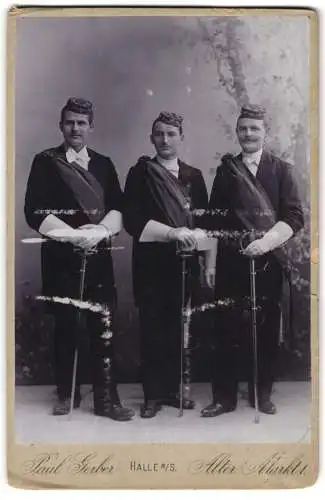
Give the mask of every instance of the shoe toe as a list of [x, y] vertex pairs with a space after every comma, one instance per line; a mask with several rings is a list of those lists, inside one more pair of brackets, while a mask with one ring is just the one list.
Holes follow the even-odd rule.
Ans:
[[270, 401], [266, 402], [259, 405], [259, 410], [264, 413], [266, 414], [273, 415], [277, 413], [277, 409], [275, 405]]
[[217, 416], [222, 408], [222, 405], [220, 404], [211, 404], [201, 410], [201, 416], [204, 417], [213, 417]]
[[52, 412], [52, 414], [56, 416], [60, 416], [68, 414], [70, 411], [70, 402], [68, 401], [63, 401], [61, 402], [57, 402], [54, 406]]
[[128, 408], [125, 408], [121, 406], [116, 407], [113, 405], [112, 409], [112, 413], [116, 418], [114, 419], [122, 421], [130, 420], [133, 418], [135, 414], [133, 410]]
[[157, 413], [161, 410], [161, 405], [155, 402], [156, 403], [152, 403], [146, 404], [141, 407], [140, 414], [141, 418], [151, 418], [155, 417]]
[[231, 412], [235, 410], [235, 407], [231, 406], [225, 406], [220, 403], [217, 403], [209, 405], [201, 410], [201, 416], [204, 417], [215, 417], [221, 415], [225, 413]]

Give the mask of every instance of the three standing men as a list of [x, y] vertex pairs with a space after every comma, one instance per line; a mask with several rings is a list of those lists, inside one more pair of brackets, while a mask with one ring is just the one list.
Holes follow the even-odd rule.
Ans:
[[[86, 316], [86, 326], [90, 337], [91, 361], [95, 414], [121, 421], [132, 419], [134, 411], [122, 407], [118, 396], [115, 377], [113, 342], [114, 310], [116, 303], [116, 293], [110, 247], [110, 239], [122, 229], [122, 194], [116, 172], [112, 161], [87, 147], [88, 136], [93, 127], [93, 105], [84, 99], [70, 98], [61, 111], [60, 129], [64, 138], [64, 143], [58, 147], [49, 149], [35, 156], [29, 177], [25, 200], [25, 214], [28, 225], [48, 238], [41, 249], [43, 290], [44, 295], [49, 298], [80, 299], [80, 272], [82, 260], [86, 253], [86, 267], [83, 300], [98, 304], [111, 311], [110, 326], [104, 323], [102, 314], [89, 311], [82, 314]], [[69, 412], [74, 350], [78, 340], [78, 312], [75, 306], [53, 301], [49, 303], [50, 311], [54, 316], [55, 321], [54, 338], [55, 368], [58, 398], [53, 409], [54, 415], [63, 415]], [[80, 385], [77, 379], [74, 403], [76, 407], [80, 405]]]
[[[152, 125], [151, 141], [157, 153], [154, 158], [141, 157], [128, 173], [122, 209], [122, 194], [112, 161], [86, 147], [87, 136], [93, 125], [92, 103], [83, 99], [70, 98], [62, 110], [60, 127], [64, 137], [64, 144], [41, 153], [35, 157], [28, 183], [25, 204], [25, 213], [28, 225], [50, 239], [42, 247], [43, 293], [50, 297], [79, 298], [81, 254], [87, 252], [87, 268], [84, 298], [114, 310], [116, 299], [112, 262], [108, 241], [121, 230], [123, 213], [124, 226], [133, 239], [133, 277], [135, 298], [139, 311], [141, 338], [142, 374], [145, 402], [140, 412], [143, 418], [154, 417], [163, 404], [179, 407], [182, 284], [180, 251], [192, 253], [187, 262], [186, 297], [193, 296], [198, 285], [199, 267], [195, 250], [202, 235], [194, 227], [198, 225], [192, 210], [208, 208], [208, 197], [201, 171], [180, 161], [179, 154], [183, 136], [182, 117], [173, 113], [161, 112]], [[209, 229], [218, 230], [218, 252], [205, 252], [205, 272], [209, 286], [215, 286], [216, 299], [230, 299], [235, 306], [219, 310], [216, 324], [213, 387], [213, 403], [201, 411], [202, 416], [209, 417], [235, 410], [237, 402], [236, 356], [239, 348], [251, 356], [251, 343], [243, 317], [249, 291], [249, 258], [255, 257], [258, 270], [256, 278], [258, 310], [259, 407], [261, 411], [271, 414], [277, 410], [270, 399], [272, 388], [280, 322], [279, 304], [283, 278], [289, 266], [280, 247], [303, 226], [303, 215], [296, 184], [289, 165], [264, 150], [265, 129], [265, 111], [257, 106], [248, 106], [241, 109], [236, 131], [243, 152], [237, 157], [226, 156], [218, 169], [212, 190], [209, 206], [216, 214], [210, 220]], [[102, 317], [89, 312], [86, 317], [91, 340], [95, 413], [118, 420], [130, 420], [135, 412], [121, 407], [116, 387], [112, 335], [103, 325]], [[67, 414], [69, 407], [74, 349], [77, 339], [77, 315], [74, 307], [55, 303], [50, 305], [55, 317], [54, 336], [58, 398], [53, 414]], [[184, 399], [184, 409], [194, 409], [194, 401]], [[249, 395], [253, 405], [252, 377], [250, 372]], [[80, 390], [77, 384], [75, 404], [80, 404]]]

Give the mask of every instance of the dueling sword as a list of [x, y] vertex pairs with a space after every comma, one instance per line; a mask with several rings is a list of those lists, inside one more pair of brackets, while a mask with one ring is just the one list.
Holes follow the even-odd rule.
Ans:
[[[75, 392], [76, 384], [77, 372], [79, 352], [79, 335], [77, 335], [75, 345], [73, 366], [71, 390], [70, 405], [69, 417], [70, 419], [74, 408]], [[85, 278], [87, 259], [87, 252], [83, 252], [81, 259], [80, 279], [79, 290], [79, 299], [82, 303], [83, 299], [84, 293]], [[81, 328], [81, 311], [78, 307], [77, 316], [77, 324], [80, 331]]]
[[[79, 341], [77, 337], [75, 345], [73, 365], [71, 389], [70, 402], [69, 417], [70, 419], [74, 408], [76, 383], [78, 365], [79, 351]], [[79, 248], [75, 247], [77, 252], [82, 252], [81, 257], [80, 279], [79, 286], [79, 299], [82, 303], [84, 297], [85, 279], [87, 260], [88, 255], [96, 252], [96, 249], [88, 251], [83, 251]], [[53, 241], [48, 238], [44, 238], [35, 237], [31, 238], [25, 238], [21, 240], [24, 243], [30, 244], [34, 244], [45, 243], [51, 241]], [[77, 323], [79, 330], [81, 327], [81, 311], [78, 307], [77, 316]], [[111, 250], [124, 249], [124, 247], [113, 247], [109, 245], [108, 246], [107, 250]]]
[[255, 261], [254, 257], [250, 257], [250, 281], [251, 303], [251, 320], [253, 348], [253, 373], [254, 395], [254, 399], [255, 415], [254, 422], [259, 424], [259, 413], [258, 390], [258, 365], [257, 336], [256, 311], [256, 276]]
[[182, 289], [181, 293], [182, 297], [181, 310], [181, 316], [180, 320], [181, 324], [181, 334], [180, 357], [180, 387], [179, 391], [180, 395], [179, 418], [183, 416], [184, 388], [184, 351], [188, 342], [189, 332], [189, 319], [188, 314], [189, 302], [186, 301], [187, 289], [186, 284], [187, 266], [186, 262], [189, 257], [192, 257], [193, 253], [194, 252], [178, 250], [181, 260], [181, 267]]

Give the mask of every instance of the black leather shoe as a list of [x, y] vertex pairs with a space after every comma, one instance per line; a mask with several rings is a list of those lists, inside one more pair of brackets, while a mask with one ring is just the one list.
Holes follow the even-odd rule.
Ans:
[[[65, 415], [69, 414], [70, 410], [70, 402], [71, 402], [70, 398], [59, 398], [55, 403], [53, 407], [52, 414], [57, 416], [58, 415]], [[76, 396], [74, 400], [74, 407], [75, 409], [80, 407], [81, 400], [81, 396]]]
[[221, 415], [225, 413], [231, 412], [235, 410], [235, 406], [229, 406], [223, 405], [220, 403], [212, 403], [206, 407], [201, 410], [201, 417], [215, 417]]
[[259, 403], [259, 411], [266, 414], [271, 415], [273, 415], [277, 413], [277, 409], [275, 404], [270, 400], [266, 400]]
[[127, 408], [123, 406], [122, 405], [120, 402], [116, 402], [113, 404], [117, 407], [118, 407], [122, 408], [125, 412], [130, 413], [128, 414], [132, 417], [135, 416], [135, 412], [131, 408]]
[[[264, 400], [261, 402], [259, 402], [258, 408], [260, 412], [267, 414], [272, 415], [277, 413], [277, 409], [275, 404], [270, 400]], [[253, 401], [249, 401], [250, 405], [253, 408], [255, 408], [254, 402]]]
[[[171, 406], [179, 409], [180, 407], [180, 399], [177, 397], [172, 397], [174, 398], [169, 398], [162, 400], [162, 404], [167, 406]], [[192, 400], [185, 398], [183, 400], [183, 404], [182, 406], [184, 410], [190, 410], [195, 408], [195, 402]]]
[[157, 413], [161, 410], [161, 405], [155, 400], [149, 400], [141, 407], [140, 414], [141, 418], [151, 418], [155, 417]]
[[95, 415], [110, 418], [117, 421], [128, 421], [133, 418], [135, 414], [133, 410], [128, 408], [124, 408], [120, 403], [105, 402], [105, 403], [99, 406], [95, 406], [94, 411]]

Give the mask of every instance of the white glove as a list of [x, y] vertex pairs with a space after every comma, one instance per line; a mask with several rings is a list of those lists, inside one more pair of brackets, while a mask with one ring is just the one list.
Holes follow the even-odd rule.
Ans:
[[216, 269], [214, 268], [206, 268], [204, 274], [206, 283], [209, 288], [214, 288], [215, 284]]
[[248, 257], [258, 257], [270, 251], [269, 246], [266, 241], [262, 238], [252, 241], [243, 251], [242, 249], [242, 254]]
[[168, 233], [168, 238], [169, 240], [178, 242], [181, 245], [182, 249], [190, 251], [195, 249], [196, 247], [196, 240], [195, 236], [194, 231], [189, 229], [190, 228], [182, 227], [180, 228], [175, 228], [171, 229]]

